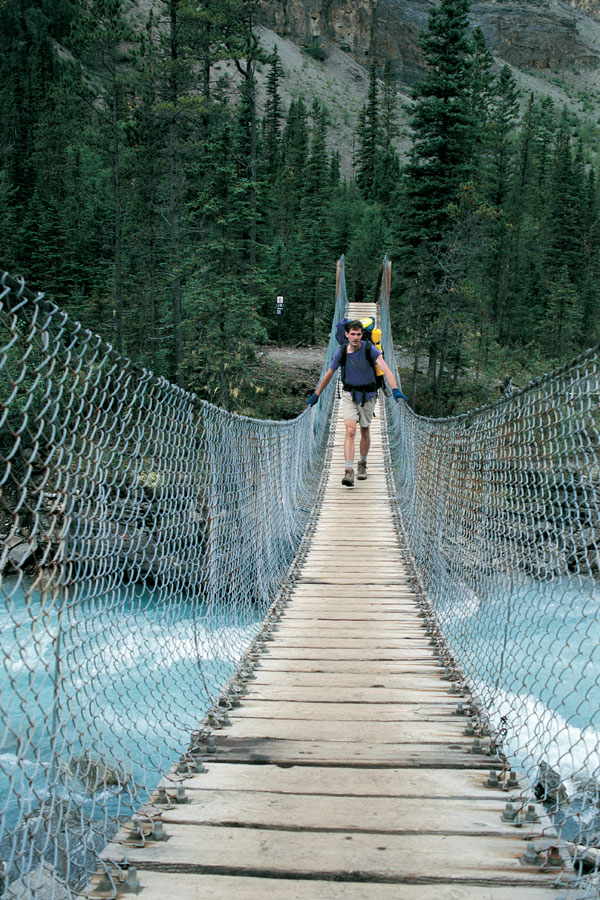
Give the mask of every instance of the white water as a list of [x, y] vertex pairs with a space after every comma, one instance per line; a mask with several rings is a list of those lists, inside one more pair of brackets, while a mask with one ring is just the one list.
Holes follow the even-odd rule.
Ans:
[[508, 730], [504, 742], [505, 749], [534, 779], [540, 760], [550, 765], [565, 779], [600, 780], [600, 584], [591, 580], [582, 580], [572, 577], [539, 582], [524, 579], [520, 583], [498, 580], [487, 587], [486, 596], [477, 598], [473, 589], [465, 588], [440, 604], [439, 611], [450, 641], [477, 693], [482, 697], [493, 726], [500, 726], [502, 718]]
[[[0, 840], [5, 845], [25, 815], [33, 815], [48, 796], [68, 796], [70, 804], [80, 805], [88, 818], [97, 819], [119, 815], [157, 782], [160, 775], [179, 757], [220, 686], [230, 677], [240, 656], [259, 626], [252, 610], [236, 619], [231, 613], [208, 614], [197, 601], [179, 597], [169, 597], [135, 586], [86, 596], [85, 589], [61, 601], [46, 594], [27, 593], [17, 579], [4, 579], [1, 584], [0, 635], [3, 654], [0, 670]], [[76, 760], [84, 754], [103, 761], [122, 776], [124, 784], [91, 792], [77, 775]]]

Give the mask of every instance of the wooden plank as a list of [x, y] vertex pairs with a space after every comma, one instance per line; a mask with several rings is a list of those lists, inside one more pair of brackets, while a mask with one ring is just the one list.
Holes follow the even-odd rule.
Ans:
[[320, 767], [321, 766], [283, 768], [278, 765], [229, 764], [225, 762], [213, 762], [207, 757], [205, 764], [207, 771], [187, 778], [162, 778], [161, 787], [176, 788], [183, 785], [187, 791], [234, 790], [264, 791], [272, 793], [294, 793], [354, 796], [419, 798], [426, 796], [433, 798], [477, 799], [501, 804], [501, 809], [507, 800], [516, 799], [518, 794], [488, 788], [485, 783], [489, 772], [476, 769], [388, 768], [381, 770], [374, 768]]
[[374, 613], [363, 609], [361, 604], [357, 601], [355, 612], [349, 612], [333, 608], [329, 609], [320, 613], [315, 611], [303, 610], [301, 606], [289, 609], [286, 613], [284, 623], [285, 625], [300, 620], [310, 620], [318, 627], [320, 623], [349, 622], [355, 624], [361, 622], [367, 623], [375, 629], [380, 624], [386, 627], [412, 623], [409, 615], [402, 617], [397, 612], [380, 610]]
[[471, 753], [464, 737], [451, 743], [436, 742], [426, 743], [377, 743], [369, 741], [292, 740], [269, 738], [221, 738], [223, 731], [216, 731], [217, 751], [215, 760], [229, 762], [256, 762], [283, 765], [302, 765], [341, 766], [393, 768], [426, 768], [455, 769], [462, 768], [488, 770], [499, 767], [498, 761], [484, 754]]
[[[267, 894], [276, 900], [569, 900], [570, 895], [542, 887], [506, 887], [477, 885], [473, 886], [438, 882], [429, 885], [409, 884], [361, 883], [272, 878], [267, 883], [263, 878], [248, 876], [237, 877], [226, 875], [189, 874], [180, 872], [176, 876], [176, 890], [177, 900], [265, 900]], [[144, 900], [164, 900], [174, 893], [173, 875], [169, 873], [140, 870], [138, 874]], [[108, 896], [92, 893], [91, 897]]]
[[441, 718], [451, 718], [465, 726], [465, 718], [453, 715], [456, 707], [449, 698], [447, 702], [423, 704], [419, 703], [410, 704], [388, 703], [373, 704], [356, 702], [344, 703], [334, 701], [322, 702], [299, 701], [295, 702], [263, 699], [259, 700], [250, 697], [237, 709], [230, 711], [229, 715], [232, 720], [240, 718], [272, 718], [341, 721], [353, 721], [357, 719], [369, 721], [393, 721], [397, 722], [437, 720]]
[[189, 776], [165, 775], [159, 785], [171, 791], [183, 785], [186, 791], [237, 790], [264, 791], [275, 794], [285, 793], [322, 794], [336, 796], [400, 797], [415, 798], [427, 796], [433, 799], [453, 798], [500, 802], [503, 806], [506, 800], [518, 800], [518, 791], [512, 793], [486, 787], [488, 771], [476, 769], [396, 768], [390, 767], [385, 769], [311, 765], [308, 769], [302, 766], [283, 767], [279, 765], [242, 763], [231, 764], [206, 757], [204, 761], [206, 769], [203, 773]]
[[373, 706], [386, 703], [405, 704], [428, 704], [445, 703], [450, 710], [455, 710], [458, 700], [442, 688], [426, 691], [410, 688], [332, 686], [326, 678], [318, 686], [312, 685], [283, 684], [278, 681], [274, 683], [263, 683], [254, 680], [249, 686], [248, 699], [280, 700], [287, 702], [323, 702], [332, 701], [344, 703], [366, 703]]
[[325, 686], [334, 689], [339, 687], [402, 688], [416, 690], [420, 692], [432, 691], [437, 693], [444, 690], [449, 692], [450, 686], [448, 682], [444, 682], [433, 671], [414, 673], [410, 670], [401, 672], [392, 672], [389, 667], [378, 668], [371, 672], [364, 672], [364, 666], [340, 673], [338, 666], [329, 671], [310, 669], [284, 669], [273, 661], [268, 667], [265, 662], [256, 672], [256, 679], [249, 682], [249, 688], [265, 684], [277, 684], [283, 686]]
[[[190, 794], [188, 803], [161, 808], [161, 818], [168, 836], [170, 824], [211, 825], [320, 831], [373, 832], [384, 834], [506, 835], [514, 837], [515, 827], [501, 819], [502, 806], [499, 801], [446, 798], [441, 799], [421, 798], [415, 803], [414, 798], [288, 794], [277, 794], [265, 792], [213, 790], [202, 794], [196, 791]], [[524, 826], [519, 832], [520, 838], [534, 840], [541, 836], [542, 826], [538, 824]]]
[[260, 669], [295, 672], [323, 672], [339, 674], [347, 673], [352, 674], [378, 674], [387, 678], [387, 674], [397, 674], [404, 673], [421, 674], [430, 673], [432, 679], [439, 681], [439, 670], [432, 664], [408, 661], [382, 661], [374, 660], [370, 661], [358, 660], [353, 661], [337, 660], [270, 659], [267, 655], [261, 658]]
[[276, 651], [301, 649], [315, 651], [320, 649], [351, 650], [385, 649], [396, 652], [410, 653], [413, 658], [432, 659], [432, 651], [427, 642], [422, 640], [418, 643], [414, 639], [411, 643], [407, 637], [403, 637], [395, 639], [388, 637], [384, 634], [367, 639], [357, 636], [353, 638], [326, 635], [322, 637], [304, 637], [301, 633], [298, 637], [278, 634], [277, 641], [272, 647], [268, 644], [264, 650], [270, 653]]
[[117, 861], [126, 858], [130, 864], [165, 871], [201, 871], [208, 865], [213, 874], [217, 871], [250, 874], [323, 877], [361, 880], [366, 879], [404, 882], [408, 879], [424, 882], [477, 881], [528, 886], [552, 883], [557, 875], [524, 865], [520, 861], [525, 849], [525, 842], [518, 836], [472, 836], [467, 840], [461, 836], [373, 834], [363, 833], [291, 831], [170, 824], [167, 832], [169, 840], [161, 842], [147, 841], [143, 846], [110, 844], [102, 855]]
[[306, 719], [276, 719], [237, 718], [221, 733], [229, 739], [281, 739], [303, 741], [358, 742], [363, 740], [381, 744], [416, 743], [447, 744], [456, 741], [469, 743], [464, 735], [465, 723], [456, 716], [453, 721], [449, 718], [444, 720], [416, 722], [376, 721], [313, 721]]
[[270, 643], [268, 649], [268, 655], [270, 659], [329, 660], [337, 660], [348, 661], [359, 660], [388, 661], [392, 662], [417, 660], [420, 664], [435, 666], [436, 659], [429, 649], [420, 650], [411, 648], [380, 646], [382, 641], [365, 641], [365, 645], [357, 648], [351, 647], [338, 648], [327, 646], [329, 642], [325, 641], [323, 647], [308, 647], [304, 648], [284, 645], [280, 646], [275, 642]]

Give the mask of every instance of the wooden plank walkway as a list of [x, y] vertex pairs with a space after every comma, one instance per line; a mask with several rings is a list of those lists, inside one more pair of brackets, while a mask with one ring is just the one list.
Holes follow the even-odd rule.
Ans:
[[262, 655], [245, 702], [230, 713], [231, 725], [217, 732], [217, 748], [202, 774], [165, 778], [162, 785], [174, 795], [176, 787], [185, 786], [186, 803], [148, 807], [153, 816], [159, 810], [167, 841], [139, 840], [126, 827], [105, 855], [134, 865], [145, 900], [265, 900], [480, 900], [546, 900], [577, 896], [575, 891], [551, 889], [559, 871], [522, 864], [527, 840], [535, 840], [537, 848], [553, 843], [541, 823], [518, 828], [500, 819], [509, 793], [486, 787], [491, 757], [472, 752], [473, 741], [464, 735], [465, 719], [456, 714], [456, 701], [443, 681], [421, 623], [394, 527], [386, 486], [379, 417], [375, 419], [367, 480], [350, 489], [343, 487], [343, 421], [338, 421], [329, 480], [308, 555], [269, 650]]

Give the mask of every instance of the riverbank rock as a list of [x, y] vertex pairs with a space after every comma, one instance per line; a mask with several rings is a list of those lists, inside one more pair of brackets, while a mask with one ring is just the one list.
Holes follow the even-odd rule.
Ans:
[[7, 900], [57, 900], [68, 900], [73, 896], [64, 881], [59, 878], [53, 867], [43, 860], [40, 865], [9, 885], [6, 895]]

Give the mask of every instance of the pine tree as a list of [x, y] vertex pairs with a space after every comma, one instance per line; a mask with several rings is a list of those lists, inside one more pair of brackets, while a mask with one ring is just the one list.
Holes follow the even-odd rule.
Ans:
[[460, 185], [468, 180], [472, 173], [473, 153], [477, 138], [477, 132], [469, 86], [472, 72], [471, 45], [468, 33], [469, 0], [444, 0], [429, 13], [427, 26], [419, 41], [427, 66], [425, 76], [415, 89], [415, 104], [411, 113], [413, 140], [405, 173], [405, 196], [407, 208], [403, 210], [398, 229], [401, 251], [410, 249], [410, 254], [414, 259], [414, 249], [424, 243], [430, 246], [439, 242], [448, 226], [448, 206], [456, 197]]
[[359, 142], [357, 161], [356, 181], [365, 197], [370, 197], [374, 184], [378, 150], [380, 143], [379, 96], [376, 62], [370, 64], [367, 101], [360, 114], [358, 138]]
[[569, 276], [568, 268], [565, 264], [550, 283], [547, 310], [541, 322], [541, 335], [543, 346], [548, 355], [558, 360], [567, 358], [574, 355], [581, 347], [581, 330], [582, 318], [578, 294]]
[[281, 62], [276, 46], [273, 49], [266, 84], [266, 97], [263, 124], [264, 165], [268, 179], [274, 179], [280, 165], [281, 128], [283, 118], [282, 103], [280, 93], [280, 83], [283, 73]]
[[329, 168], [326, 150], [326, 121], [324, 111], [315, 98], [311, 111], [312, 135], [310, 151], [305, 170], [305, 182], [299, 217], [299, 224], [294, 255], [298, 274], [296, 309], [295, 321], [299, 330], [308, 342], [313, 343], [328, 325], [331, 309], [328, 275], [332, 263], [328, 243], [327, 201], [329, 197]]
[[202, 177], [202, 188], [188, 205], [190, 228], [201, 217], [204, 236], [195, 248], [195, 270], [189, 279], [185, 320], [186, 347], [184, 367], [187, 385], [207, 399], [227, 409], [238, 408], [240, 393], [248, 386], [248, 367], [256, 340], [264, 337], [252, 298], [252, 288], [256, 275], [248, 266], [246, 239], [252, 215], [251, 202], [251, 185], [239, 169], [239, 162], [235, 150], [235, 120], [228, 104], [224, 102], [195, 164]]
[[126, 21], [123, 0], [90, 0], [89, 4], [83, 8], [72, 29], [71, 42], [77, 51], [82, 65], [80, 86], [81, 96], [96, 112], [104, 137], [112, 178], [113, 228], [113, 259], [115, 344], [118, 352], [122, 353], [124, 349], [123, 260], [123, 191], [122, 174], [124, 149], [123, 134], [123, 123], [129, 115], [126, 98], [129, 91], [128, 76], [129, 53], [125, 48], [127, 43], [133, 41], [133, 34]]
[[385, 64], [384, 69], [380, 119], [380, 145], [377, 149], [373, 185], [373, 198], [378, 200], [387, 212], [391, 205], [391, 199], [399, 182], [401, 169], [399, 156], [394, 143], [399, 135], [398, 118], [398, 104], [396, 78], [391, 61], [388, 57]]

